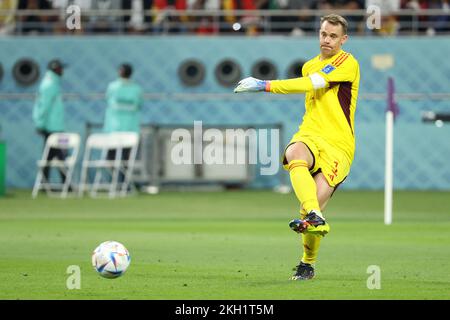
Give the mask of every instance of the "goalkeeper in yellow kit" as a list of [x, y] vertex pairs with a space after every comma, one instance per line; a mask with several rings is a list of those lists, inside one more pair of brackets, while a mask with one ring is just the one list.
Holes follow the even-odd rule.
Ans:
[[298, 132], [294, 134], [283, 155], [283, 166], [289, 173], [294, 192], [300, 203], [300, 219], [294, 219], [289, 224], [291, 229], [302, 234], [303, 246], [303, 255], [295, 273], [292, 277], [293, 280], [306, 280], [314, 277], [314, 265], [316, 261], [321, 239], [329, 232], [330, 228], [322, 213], [328, 201], [337, 187], [348, 176], [354, 155], [355, 144], [354, 131], [354, 118], [360, 78], [358, 61], [350, 54], [340, 49], [347, 40], [347, 21], [339, 15], [331, 14], [321, 18], [320, 35], [320, 54], [304, 64], [302, 71], [302, 77], [293, 79], [264, 81], [250, 77], [240, 81], [234, 92], [266, 92], [287, 94], [292, 93], [305, 93], [305, 113]]

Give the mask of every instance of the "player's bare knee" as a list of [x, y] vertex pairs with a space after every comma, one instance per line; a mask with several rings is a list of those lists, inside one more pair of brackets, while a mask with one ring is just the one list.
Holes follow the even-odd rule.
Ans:
[[297, 145], [299, 143], [295, 143], [295, 144], [290, 145], [287, 149], [285, 154], [286, 156], [287, 161], [290, 162], [294, 160], [302, 160], [301, 156], [301, 152], [299, 152]]
[[312, 156], [306, 145], [300, 142], [298, 142], [293, 144], [288, 147], [285, 153], [286, 159], [289, 163], [290, 162], [294, 160], [302, 160], [306, 161], [310, 166], [312, 161]]

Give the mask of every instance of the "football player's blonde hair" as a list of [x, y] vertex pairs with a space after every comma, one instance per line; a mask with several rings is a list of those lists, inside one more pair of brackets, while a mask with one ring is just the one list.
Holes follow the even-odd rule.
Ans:
[[348, 24], [347, 20], [343, 17], [339, 15], [335, 14], [331, 14], [321, 17], [320, 25], [321, 25], [326, 21], [332, 24], [333, 25], [341, 25], [342, 27], [343, 33], [344, 35], [347, 34]]

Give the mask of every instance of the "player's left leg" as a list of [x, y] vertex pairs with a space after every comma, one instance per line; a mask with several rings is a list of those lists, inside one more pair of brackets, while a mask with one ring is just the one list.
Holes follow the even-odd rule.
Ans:
[[[302, 233], [303, 251], [303, 255], [294, 275], [292, 276], [291, 280], [306, 280], [314, 278], [314, 265], [317, 259], [318, 253], [323, 235], [305, 232]], [[314, 178], [317, 188], [317, 196], [321, 211], [323, 212], [329, 200], [333, 193], [334, 188], [329, 186], [327, 181], [322, 173], [318, 173]], [[307, 214], [306, 210], [302, 209], [301, 216], [302, 221], [306, 218]]]
[[[302, 262], [310, 264], [314, 264], [316, 261], [319, 248], [322, 237], [320, 234], [316, 234], [309, 232], [305, 232], [302, 234], [304, 251], [303, 252]], [[319, 202], [321, 211], [324, 212], [326, 206], [332, 194], [333, 194], [334, 188], [329, 186], [327, 181], [322, 173], [318, 173], [314, 178], [317, 188], [317, 195]], [[302, 210], [302, 219], [306, 219], [306, 211]]]

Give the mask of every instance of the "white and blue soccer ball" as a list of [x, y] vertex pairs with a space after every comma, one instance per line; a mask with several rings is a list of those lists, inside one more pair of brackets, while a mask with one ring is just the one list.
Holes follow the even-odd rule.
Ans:
[[98, 273], [103, 277], [112, 279], [113, 278], [117, 278], [123, 275], [129, 267], [131, 259], [130, 255], [128, 251], [123, 244], [115, 241], [107, 241], [100, 244], [94, 251], [92, 255], [92, 262], [93, 266]]

